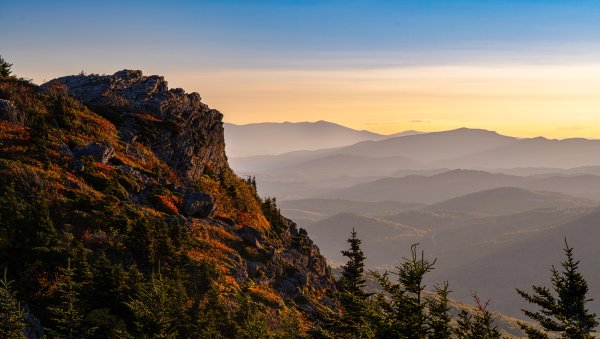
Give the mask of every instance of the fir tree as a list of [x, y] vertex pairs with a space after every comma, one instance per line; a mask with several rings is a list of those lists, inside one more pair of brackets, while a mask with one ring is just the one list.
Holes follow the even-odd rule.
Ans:
[[17, 225], [22, 225], [27, 209], [27, 205], [22, 197], [15, 189], [14, 181], [9, 184], [4, 186], [4, 191], [0, 197], [0, 246], [4, 248], [9, 247], [14, 247], [17, 243], [18, 234], [20, 229]]
[[53, 222], [50, 216], [50, 213], [47, 201], [41, 197], [35, 197], [32, 204], [32, 208], [30, 210], [29, 217], [33, 235], [32, 239], [35, 239], [35, 246], [48, 247], [55, 244], [57, 240], [57, 232]]
[[9, 63], [2, 58], [2, 56], [0, 56], [0, 76], [3, 77], [8, 77], [12, 74], [11, 67], [14, 66], [10, 63]]
[[139, 335], [161, 338], [177, 337], [182, 322], [187, 322], [186, 309], [186, 305], [187, 297], [179, 280], [171, 280], [164, 277], [160, 274], [154, 274], [149, 282], [143, 285], [132, 301], [126, 303], [134, 317], [134, 324]]
[[398, 276], [398, 283], [390, 281], [388, 272], [381, 274], [373, 272], [379, 283], [383, 292], [378, 295], [377, 302], [381, 314], [378, 326], [378, 337], [423, 338], [430, 332], [425, 308], [426, 304], [421, 296], [426, 286], [422, 282], [426, 273], [431, 271], [436, 260], [431, 262], [424, 257], [424, 253], [419, 257], [417, 253], [417, 244], [411, 246], [411, 258], [405, 258], [402, 264], [397, 268], [397, 272], [391, 272]]
[[[545, 331], [558, 332], [565, 338], [589, 338], [592, 331], [598, 324], [598, 319], [595, 313], [591, 313], [586, 307], [586, 303], [593, 300], [587, 298], [588, 288], [587, 282], [579, 271], [579, 261], [574, 259], [573, 248], [569, 247], [566, 238], [564, 251], [567, 258], [561, 264], [563, 269], [560, 273], [553, 265], [551, 269], [552, 290], [546, 287], [534, 286], [532, 295], [517, 288], [517, 292], [530, 303], [538, 306], [541, 310], [537, 311], [522, 310], [526, 315], [538, 323]], [[548, 335], [544, 332], [522, 323], [520, 327], [532, 336], [543, 337]]]
[[243, 323], [240, 330], [242, 338], [247, 339], [265, 339], [272, 338], [272, 335], [269, 329], [267, 320], [265, 314], [256, 310], [255, 312], [250, 313]]
[[429, 331], [428, 337], [436, 339], [449, 338], [452, 333], [452, 328], [450, 325], [452, 318], [450, 314], [450, 308], [448, 305], [448, 295], [449, 293], [447, 281], [441, 286], [435, 286], [436, 293], [435, 296], [429, 297], [427, 300], [427, 307], [429, 311], [427, 319], [427, 324]]
[[68, 338], [78, 338], [82, 335], [81, 330], [82, 316], [80, 312], [79, 285], [75, 280], [75, 271], [71, 266], [71, 260], [68, 258], [67, 268], [59, 268], [60, 277], [57, 283], [58, 287], [58, 304], [48, 308], [52, 316], [51, 318], [55, 325], [50, 331], [55, 337]]
[[305, 337], [304, 331], [302, 323], [301, 314], [294, 308], [290, 307], [280, 311], [279, 316], [281, 330], [279, 332], [276, 337], [278, 339], [296, 339]]
[[494, 326], [493, 315], [487, 308], [490, 302], [489, 300], [483, 303], [481, 301], [479, 297], [474, 292], [473, 297], [475, 301], [475, 308], [472, 314], [464, 310], [461, 311], [457, 320], [457, 326], [454, 331], [457, 337], [463, 339], [498, 339], [502, 337], [496, 325]]
[[25, 313], [18, 301], [12, 288], [12, 281], [7, 281], [7, 270], [5, 269], [3, 278], [0, 282], [0, 338], [17, 338], [24, 337], [25, 329], [26, 328]]
[[366, 284], [364, 265], [365, 255], [360, 247], [361, 241], [357, 236], [356, 232], [353, 227], [350, 238], [346, 241], [349, 243], [349, 249], [341, 252], [344, 256], [348, 258], [348, 262], [342, 268], [342, 273], [338, 282], [339, 292], [339, 300], [343, 311], [343, 315], [341, 320], [342, 324], [341, 328], [342, 332], [348, 332], [359, 337], [364, 335], [364, 330], [368, 328], [366, 316], [368, 307], [368, 297], [371, 295], [364, 291]]

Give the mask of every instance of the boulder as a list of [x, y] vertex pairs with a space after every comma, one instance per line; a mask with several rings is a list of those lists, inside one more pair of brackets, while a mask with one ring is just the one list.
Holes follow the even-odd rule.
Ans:
[[264, 242], [264, 238], [262, 234], [256, 229], [249, 226], [245, 225], [237, 231], [238, 235], [248, 244], [258, 248], [262, 248], [262, 247], [261, 243]]
[[201, 192], [192, 191], [187, 193], [184, 198], [183, 203], [183, 211], [185, 215], [203, 218], [209, 217], [215, 211], [216, 205], [214, 199], [211, 195]]
[[0, 99], [0, 120], [6, 121], [22, 125], [25, 123], [25, 116], [17, 108], [12, 101], [8, 100]]
[[110, 146], [103, 145], [93, 142], [84, 147], [78, 147], [74, 149], [73, 153], [76, 158], [81, 158], [85, 156], [91, 156], [95, 161], [100, 163], [105, 164], [112, 158], [114, 157], [115, 153], [114, 148]]

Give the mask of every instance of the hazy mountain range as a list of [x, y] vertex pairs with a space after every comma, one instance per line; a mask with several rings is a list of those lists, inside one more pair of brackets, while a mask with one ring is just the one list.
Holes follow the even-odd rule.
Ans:
[[363, 130], [359, 131], [326, 121], [319, 121], [315, 122], [304, 122], [294, 123], [290, 122], [278, 123], [257, 123], [242, 125], [224, 123], [225, 136], [227, 141], [226, 152], [231, 157], [238, 157], [271, 154], [279, 154], [297, 150], [312, 150], [344, 146], [362, 141], [373, 140], [380, 140], [391, 137], [415, 134], [420, 133], [415, 131], [408, 131], [390, 135], [383, 135]]
[[[392, 267], [408, 254], [410, 245], [418, 242], [428, 256], [438, 258], [437, 266], [427, 284], [449, 280], [454, 297], [469, 303], [472, 289], [484, 298], [492, 299], [491, 308], [513, 316], [522, 316], [520, 308], [525, 306], [513, 287], [527, 288], [531, 282], [544, 283], [549, 281], [549, 267], [560, 263], [565, 236], [573, 246], [591, 285], [600, 286], [600, 275], [592, 269], [599, 264], [596, 241], [600, 223], [600, 141], [583, 139], [552, 140], [543, 138], [519, 138], [504, 136], [492, 131], [461, 128], [450, 131], [383, 137], [355, 131], [349, 134], [366, 138], [346, 139], [347, 145], [323, 142], [320, 148], [314, 148], [315, 144], [298, 144], [289, 152], [277, 155], [267, 154], [231, 158], [232, 167], [241, 175], [255, 175], [261, 195], [276, 196], [283, 213], [304, 227], [329, 261], [335, 265], [345, 261], [339, 250], [345, 249], [347, 236], [354, 227], [361, 238], [370, 268], [381, 270]], [[313, 140], [326, 140], [319, 133], [315, 127]], [[600, 303], [592, 303], [593, 310], [600, 313]], [[269, 128], [275, 129], [284, 125], [271, 124]]]

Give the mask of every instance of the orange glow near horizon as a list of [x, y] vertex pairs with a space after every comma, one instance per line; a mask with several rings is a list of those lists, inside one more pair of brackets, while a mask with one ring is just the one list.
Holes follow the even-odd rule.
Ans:
[[170, 85], [200, 92], [205, 102], [224, 113], [225, 121], [240, 124], [260, 122], [307, 121], [326, 120], [353, 128], [388, 134], [406, 130], [435, 131], [464, 127], [494, 130], [503, 134], [522, 137], [544, 136], [550, 138], [587, 137], [600, 139], [600, 64], [579, 64], [571, 65], [550, 64], [540, 65], [450, 66], [346, 70], [206, 70], [189, 73], [167, 72]]

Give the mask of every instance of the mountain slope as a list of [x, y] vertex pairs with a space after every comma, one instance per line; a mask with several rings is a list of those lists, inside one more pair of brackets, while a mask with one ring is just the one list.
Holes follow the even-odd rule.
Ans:
[[272, 172], [277, 169], [322, 157], [338, 155], [347, 155], [364, 156], [374, 158], [403, 157], [415, 160], [424, 163], [438, 162], [490, 150], [513, 143], [518, 139], [500, 135], [491, 131], [462, 128], [457, 130], [405, 135], [397, 137], [388, 137], [375, 140], [362, 141], [348, 146], [328, 148], [328, 144], [322, 144], [319, 148], [312, 151], [292, 152], [277, 155], [259, 156], [241, 156], [232, 158], [232, 166], [236, 171], [261, 173]]
[[329, 176], [333, 177], [337, 177], [342, 173], [347, 176], [383, 176], [392, 174], [395, 170], [403, 168], [421, 168], [421, 163], [415, 160], [400, 156], [375, 158], [375, 157], [341, 154], [336, 154], [306, 161], [282, 168], [276, 170], [278, 176], [311, 177], [321, 178]]
[[381, 201], [385, 200], [398, 201], [407, 201], [423, 203], [434, 203], [462, 195], [488, 189], [506, 186], [516, 186], [528, 180], [526, 178], [501, 174], [494, 174], [482, 171], [468, 170], [454, 170], [430, 176], [411, 175], [399, 178], [386, 178], [357, 185], [325, 194], [324, 197], [349, 199], [361, 201]]
[[[328, 265], [306, 233], [281, 215], [272, 200], [260, 200], [252, 184], [234, 175], [226, 161], [221, 113], [202, 103], [199, 94], [169, 88], [161, 76], [145, 76], [139, 71], [124, 70], [111, 75], [79, 75], [60, 78], [41, 86], [10, 77], [0, 79], [0, 266], [7, 268], [9, 278], [16, 281], [17, 294], [26, 303], [34, 321], [32, 330], [41, 335], [45, 328], [62, 331], [56, 317], [67, 293], [82, 321], [77, 329], [98, 337], [197, 337], [202, 329], [211, 328], [227, 337], [239, 337], [240, 324], [251, 315], [294, 313], [309, 328], [319, 327], [323, 312], [337, 307], [329, 292], [336, 290]], [[279, 317], [273, 317], [272, 330], [279, 326]], [[75, 291], [64, 290], [67, 283], [68, 278]]]
[[[580, 268], [590, 287], [590, 295], [598, 295], [600, 291], [600, 274], [597, 268], [599, 264], [597, 240], [600, 236], [600, 212], [596, 211], [577, 219], [547, 230], [534, 237], [530, 237], [470, 262], [446, 275], [454, 286], [461, 286], [460, 290], [455, 290], [458, 296], [466, 296], [468, 289], [475, 289], [483, 295], [494, 300], [494, 309], [509, 315], [520, 315], [519, 309], [529, 306], [514, 292], [514, 287], [529, 290], [532, 284], [549, 286], [550, 280], [550, 266], [557, 266], [563, 259], [563, 249], [565, 238], [575, 250], [575, 258], [581, 261]], [[600, 312], [600, 305], [597, 300], [589, 304], [594, 312]]]
[[436, 132], [392, 138], [379, 141], [367, 141], [338, 149], [335, 153], [342, 154], [364, 155], [376, 157], [402, 156], [417, 160], [424, 162], [429, 162], [445, 160], [494, 149], [514, 143], [517, 139], [511, 137], [503, 136], [491, 131], [462, 128], [454, 130], [441, 132]]
[[512, 214], [540, 208], [560, 207], [563, 208], [575, 207], [594, 206], [596, 203], [590, 200], [553, 192], [536, 192], [514, 187], [502, 187], [478, 192], [454, 198], [428, 206], [424, 209], [431, 210], [439, 210], [470, 213], [477, 213], [493, 215]]
[[257, 123], [242, 125], [228, 123], [224, 124], [227, 154], [231, 157], [242, 157], [258, 155], [278, 154], [301, 150], [311, 150], [344, 146], [367, 140], [380, 140], [387, 137], [386, 136], [362, 130], [356, 130], [333, 123], [324, 121], [311, 122]]
[[406, 248], [399, 244], [404, 244], [406, 239], [408, 244], [410, 240], [425, 233], [424, 232], [402, 224], [354, 213], [340, 213], [333, 216], [315, 223], [307, 227], [310, 236], [322, 246], [323, 255], [329, 260], [334, 263], [339, 263], [345, 260], [339, 250], [346, 247], [346, 237], [342, 235], [350, 234], [354, 227], [363, 242], [362, 248], [368, 253], [367, 263], [371, 266], [377, 266], [387, 261], [392, 253], [398, 254], [397, 248]]
[[580, 166], [600, 165], [600, 160], [593, 155], [600, 153], [600, 140], [593, 140], [577, 138], [560, 140], [547, 139], [542, 137], [525, 139], [512, 143], [488, 150], [446, 161], [439, 162], [437, 165], [455, 167], [453, 166], [469, 167], [492, 168], [537, 167], [570, 168]]

